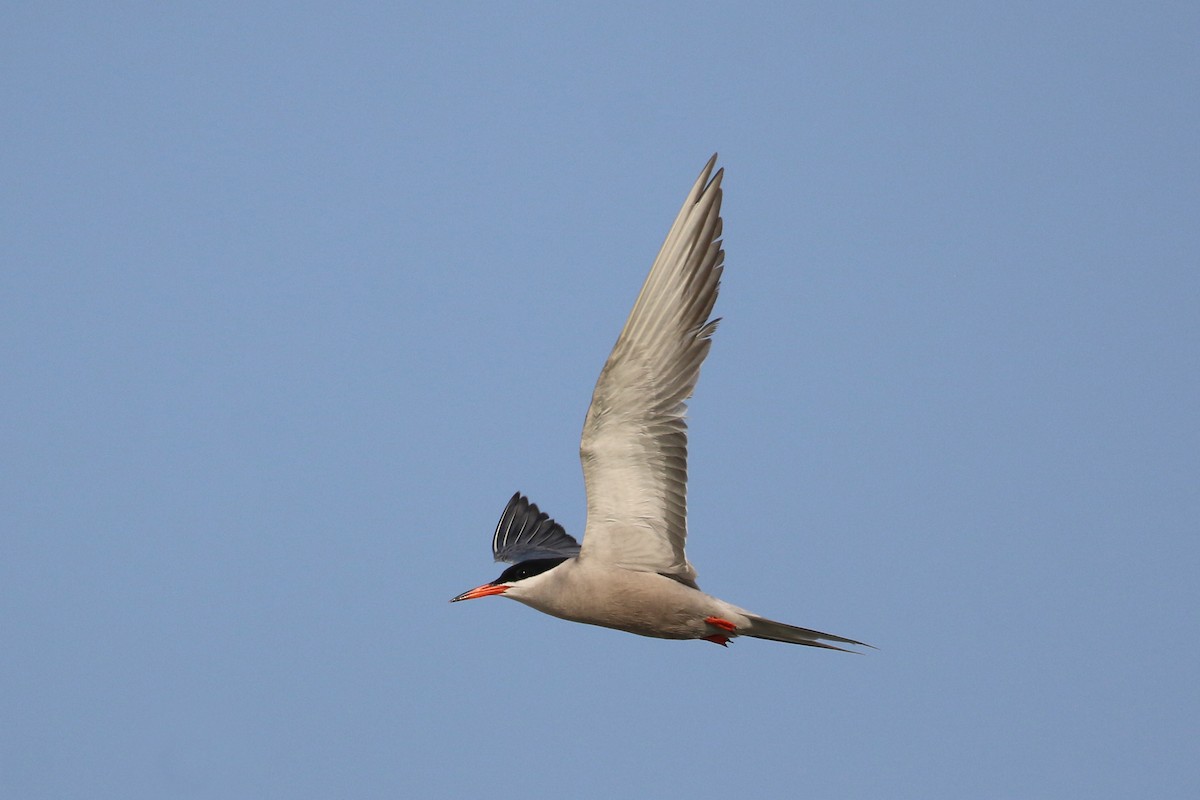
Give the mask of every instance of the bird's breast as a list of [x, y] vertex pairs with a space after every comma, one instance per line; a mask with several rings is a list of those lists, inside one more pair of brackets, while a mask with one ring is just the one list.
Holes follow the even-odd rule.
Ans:
[[698, 638], [709, 633], [703, 620], [714, 611], [714, 598], [659, 574], [627, 570], [615, 567], [598, 567], [585, 562], [574, 561], [552, 571], [557, 573], [538, 586], [538, 591], [512, 597], [538, 610], [567, 620], [617, 629], [645, 636], [674, 639]]

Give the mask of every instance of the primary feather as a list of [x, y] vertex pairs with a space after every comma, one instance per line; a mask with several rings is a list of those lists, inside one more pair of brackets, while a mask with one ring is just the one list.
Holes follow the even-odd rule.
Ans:
[[687, 530], [687, 453], [686, 400], [692, 395], [717, 322], [709, 318], [717, 297], [724, 256], [721, 246], [721, 170], [711, 177], [715, 154], [698, 178], [668, 234], [596, 384], [583, 430], [580, 451], [586, 485], [588, 513], [581, 556], [635, 571], [657, 572], [694, 586], [696, 573], [684, 554]]

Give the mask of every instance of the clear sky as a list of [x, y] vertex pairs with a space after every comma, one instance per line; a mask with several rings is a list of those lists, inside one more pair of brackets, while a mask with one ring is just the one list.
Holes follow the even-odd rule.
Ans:
[[[603, 4], [212, 3], [8, 3], [0, 13], [0, 793], [5, 798], [789, 797], [1036, 798], [1189, 797], [1200, 781], [1200, 7], [1197, 3]], [[577, 438], [594, 381], [684, 194], [713, 150], [726, 168], [724, 318], [691, 408], [690, 554], [705, 590], [770, 617], [871, 642], [879, 650], [852, 656], [742, 638], [728, 649], [569, 624], [499, 598], [449, 605], [449, 597], [500, 574], [488, 549], [495, 520], [518, 488], [579, 536], [585, 517]]]

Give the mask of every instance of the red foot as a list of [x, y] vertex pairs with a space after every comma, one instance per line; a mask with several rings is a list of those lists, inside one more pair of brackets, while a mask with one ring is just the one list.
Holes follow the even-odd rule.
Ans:
[[725, 619], [714, 616], [710, 616], [705, 619], [706, 623], [714, 627], [721, 629], [725, 633], [717, 633], [702, 637], [702, 639], [727, 647], [731, 637], [725, 634], [736, 634], [736, 625]]
[[710, 616], [704, 620], [708, 624], [717, 627], [729, 633], [736, 633], [736, 625], [722, 618]]

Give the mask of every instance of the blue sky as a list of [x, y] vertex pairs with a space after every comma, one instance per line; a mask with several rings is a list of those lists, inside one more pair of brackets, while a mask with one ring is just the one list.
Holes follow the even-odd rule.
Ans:
[[[632, 797], [1182, 797], [1194, 792], [1200, 694], [1200, 424], [1200, 9], [1193, 3], [647, 4], [43, 4], [9, 4], [0, 15], [0, 452], [0, 636], [0, 795], [25, 798]], [[767, 616], [872, 642], [880, 649], [858, 657], [744, 639], [729, 647], [652, 640], [556, 620], [500, 598], [450, 606], [451, 596], [500, 573], [489, 554], [491, 527], [518, 488], [579, 536], [585, 519], [577, 439], [593, 383], [680, 201], [713, 150], [724, 164], [726, 273], [717, 313], [724, 318], [691, 408], [690, 555], [704, 589]]]

